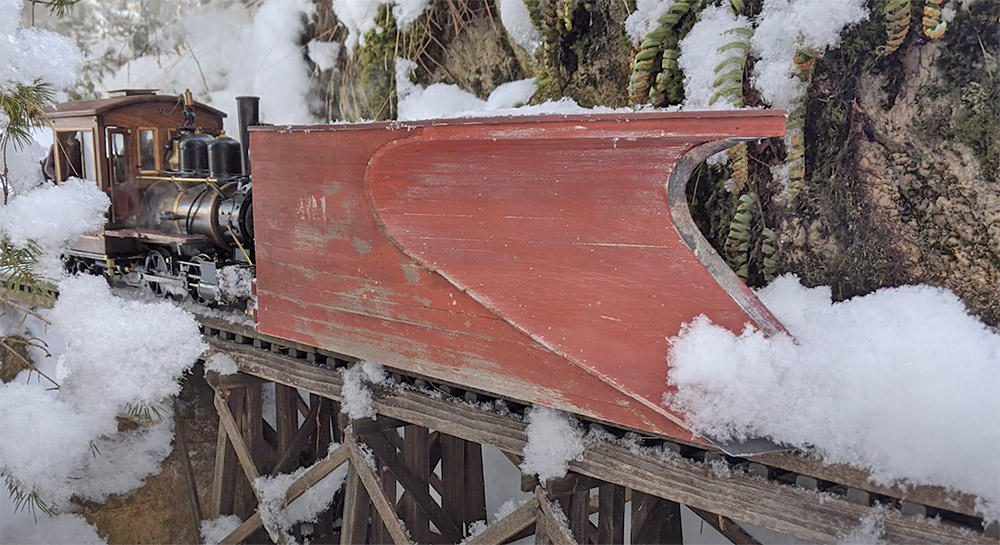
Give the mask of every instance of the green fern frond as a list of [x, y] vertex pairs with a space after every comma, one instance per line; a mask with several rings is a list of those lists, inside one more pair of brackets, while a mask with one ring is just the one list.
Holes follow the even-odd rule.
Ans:
[[945, 32], [948, 24], [942, 19], [941, 6], [944, 0], [925, 0], [922, 22], [924, 34], [931, 39], [939, 39]]
[[766, 282], [773, 281], [777, 273], [777, 251], [776, 234], [772, 229], [764, 227], [761, 232], [762, 243], [761, 246], [761, 265], [760, 269]]
[[678, 0], [671, 5], [669, 11], [658, 19], [656, 28], [645, 37], [634, 56], [629, 84], [629, 105], [636, 106], [646, 103], [661, 105], [667, 102], [679, 102], [683, 92], [683, 77], [677, 64], [680, 36], [694, 24], [694, 18], [704, 5], [704, 0]]
[[878, 53], [884, 56], [890, 54], [899, 49], [908, 34], [911, 21], [911, 0], [887, 0], [883, 10], [883, 15], [885, 19], [887, 38], [887, 43], [878, 49]]
[[750, 50], [750, 39], [753, 35], [753, 29], [744, 27], [738, 27], [725, 32], [734, 36], [733, 40], [718, 48], [717, 52], [726, 56], [714, 69], [717, 78], [713, 83], [714, 92], [709, 101], [709, 105], [713, 105], [721, 98], [726, 97], [736, 107], [744, 106], [743, 95], [743, 88], [747, 60]]
[[727, 262], [737, 275], [745, 281], [749, 273], [750, 240], [752, 225], [753, 211], [758, 199], [757, 194], [753, 192], [747, 192], [739, 197], [734, 214], [729, 226], [729, 232], [724, 244], [724, 251]]

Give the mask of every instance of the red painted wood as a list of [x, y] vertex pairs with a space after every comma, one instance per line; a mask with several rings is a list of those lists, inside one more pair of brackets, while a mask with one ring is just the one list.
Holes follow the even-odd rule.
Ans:
[[526, 117], [409, 124], [389, 123], [290, 128], [255, 128], [252, 132], [257, 256], [258, 329], [265, 333], [337, 351], [445, 380], [656, 434], [692, 441], [681, 420], [660, 405], [666, 386], [668, 338], [677, 334], [682, 324], [701, 314], [735, 331], [753, 323], [770, 331], [781, 327], [726, 270], [717, 279], [701, 261], [719, 258], [700, 248], [701, 260], [677, 231], [686, 224], [672, 216], [668, 201], [668, 180], [678, 160], [697, 145], [724, 139], [780, 136], [785, 129], [782, 112], [753, 112]]

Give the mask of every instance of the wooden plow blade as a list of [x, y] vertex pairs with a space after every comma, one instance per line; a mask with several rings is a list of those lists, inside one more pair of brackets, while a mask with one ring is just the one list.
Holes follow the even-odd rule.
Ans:
[[702, 314], [736, 332], [750, 324], [772, 334], [783, 328], [724, 263], [696, 228], [687, 208], [684, 188], [693, 169], [705, 158], [740, 141], [784, 135], [785, 114], [774, 111], [643, 113], [477, 119], [402, 124], [397, 122], [311, 127], [255, 127], [252, 132], [259, 331], [474, 389], [684, 441], [700, 441], [661, 402], [666, 389], [668, 341], [687, 322]]

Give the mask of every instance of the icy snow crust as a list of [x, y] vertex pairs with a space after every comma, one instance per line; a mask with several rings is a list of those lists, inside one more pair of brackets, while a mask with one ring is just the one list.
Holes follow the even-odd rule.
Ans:
[[1000, 335], [969, 315], [961, 301], [949, 291], [927, 286], [910, 286], [883, 290], [839, 303], [832, 303], [830, 288], [804, 288], [795, 276], [783, 276], [759, 292], [759, 297], [794, 335], [768, 338], [753, 329], [736, 335], [700, 316], [671, 341], [668, 383], [677, 390], [664, 400], [696, 430], [723, 438], [767, 437], [784, 444], [813, 449], [825, 462], [848, 464], [869, 469], [873, 481], [886, 484], [938, 485], [979, 496], [981, 513], [994, 520], [1000, 513]]

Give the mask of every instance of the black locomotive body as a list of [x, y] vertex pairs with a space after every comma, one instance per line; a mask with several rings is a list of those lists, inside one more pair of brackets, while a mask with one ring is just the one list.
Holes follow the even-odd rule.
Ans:
[[[160, 95], [144, 90], [113, 91], [107, 99], [62, 103], [46, 114], [52, 119], [53, 145], [43, 167], [46, 177], [59, 184], [74, 176], [92, 181], [109, 196], [112, 204], [104, 230], [73, 242], [65, 259], [72, 270], [107, 274], [133, 285], [143, 285], [157, 295], [190, 296], [199, 302], [229, 301], [242, 295], [236, 284], [247, 284], [253, 272], [254, 252], [253, 240], [252, 187], [247, 149], [222, 131], [225, 113], [193, 101], [188, 93], [181, 97]], [[257, 97], [239, 97], [238, 102], [244, 142], [248, 126], [258, 123]]]

